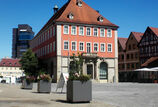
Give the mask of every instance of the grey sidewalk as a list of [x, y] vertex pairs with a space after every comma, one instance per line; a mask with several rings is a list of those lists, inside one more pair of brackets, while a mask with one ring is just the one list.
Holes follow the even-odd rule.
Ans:
[[24, 90], [20, 89], [20, 84], [14, 85], [0, 84], [0, 107], [158, 107], [158, 84], [147, 84], [129, 83], [109, 84], [105, 84], [93, 83], [92, 88], [93, 101], [91, 103], [87, 103], [71, 104], [66, 102], [66, 89], [64, 86], [64, 93], [60, 93], [59, 89], [57, 94], [55, 91], [56, 89], [56, 84], [52, 84], [52, 93], [50, 94], [43, 94], [37, 93], [37, 84], [34, 84], [34, 86], [33, 90]]
[[58, 93], [55, 92], [56, 86], [56, 84], [52, 84], [52, 93], [48, 94], [43, 94], [37, 93], [37, 84], [34, 84], [34, 86], [33, 90], [26, 90], [20, 89], [20, 84], [16, 85], [2, 84], [0, 84], [0, 107], [116, 107], [103, 103], [105, 102], [95, 101], [94, 100], [90, 103], [81, 103], [71, 104], [66, 102], [66, 94], [65, 92], [63, 93], [58, 92]]

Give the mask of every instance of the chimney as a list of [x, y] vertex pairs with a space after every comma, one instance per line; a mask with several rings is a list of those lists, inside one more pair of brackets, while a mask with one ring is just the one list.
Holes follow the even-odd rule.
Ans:
[[58, 6], [56, 4], [53, 9], [54, 9], [54, 15], [58, 10]]

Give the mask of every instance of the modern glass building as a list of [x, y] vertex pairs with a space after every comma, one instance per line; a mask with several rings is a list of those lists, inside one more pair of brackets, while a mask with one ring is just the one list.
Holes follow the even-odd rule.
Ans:
[[26, 24], [20, 24], [19, 23], [18, 28], [13, 28], [13, 33], [12, 48], [12, 58], [20, 58], [22, 55], [30, 46], [29, 44], [30, 40], [32, 40], [34, 36], [34, 32], [32, 31], [32, 27]]

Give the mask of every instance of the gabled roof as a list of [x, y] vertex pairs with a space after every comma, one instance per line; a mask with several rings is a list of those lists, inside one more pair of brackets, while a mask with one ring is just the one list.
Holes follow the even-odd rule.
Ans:
[[7, 58], [3, 58], [0, 63], [0, 67], [21, 67], [21, 65], [19, 63], [20, 59], [15, 59]]
[[137, 42], [141, 42], [140, 41], [144, 33], [138, 32], [131, 32], [134, 36], [136, 38]]
[[158, 60], [158, 57], [152, 57], [150, 58], [146, 61], [146, 62], [141, 65], [142, 67], [149, 66], [147, 65], [154, 61]]
[[123, 50], [125, 50], [126, 46], [126, 41], [127, 43], [128, 38], [123, 38], [119, 37], [118, 40]]
[[[98, 17], [101, 16], [103, 16], [97, 12], [97, 11], [93, 9], [84, 2], [82, 3], [82, 7], [79, 7], [77, 4], [77, 0], [70, 0], [66, 6], [63, 12], [56, 20], [58, 22], [65, 22], [74, 23], [89, 24], [101, 25], [108, 26], [118, 27], [118, 26], [110, 22], [110, 21], [103, 17], [103, 22], [98, 21]], [[74, 20], [73, 18], [72, 20], [67, 17], [71, 12], [74, 16]]]
[[158, 28], [150, 27], [149, 28], [156, 34], [154, 35], [158, 36]]
[[[80, 7], [78, 6], [76, 1], [78, 0], [67, 0], [69, 1], [53, 15], [50, 19], [38, 33], [37, 35], [49, 25], [52, 23], [58, 22], [65, 23], [71, 23], [84, 24], [97, 25], [102, 26], [106, 26], [118, 28], [118, 26], [112, 23], [100, 14], [95, 10], [89, 6], [84, 2], [82, 2], [82, 7]], [[69, 19], [68, 16], [71, 12], [72, 15], [73, 13], [74, 19]], [[99, 16], [103, 17], [103, 22], [98, 21], [98, 17], [101, 17]]]

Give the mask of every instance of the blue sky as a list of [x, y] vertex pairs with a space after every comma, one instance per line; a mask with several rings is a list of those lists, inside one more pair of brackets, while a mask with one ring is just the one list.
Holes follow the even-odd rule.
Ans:
[[[53, 8], [56, 3], [60, 8], [65, 2], [66, 4], [67, 0], [0, 0], [0, 38], [1, 36], [0, 43], [0, 58], [7, 56], [11, 57], [12, 47], [12, 28], [16, 28], [18, 24], [28, 24], [32, 27], [35, 34], [40, 30], [53, 14]], [[158, 0], [82, 0], [84, 1], [93, 8], [100, 11], [101, 14], [109, 20], [120, 27], [118, 31], [118, 36], [121, 37], [128, 37], [131, 31], [142, 32], [144, 32], [147, 26], [157, 27], [158, 29]]]

